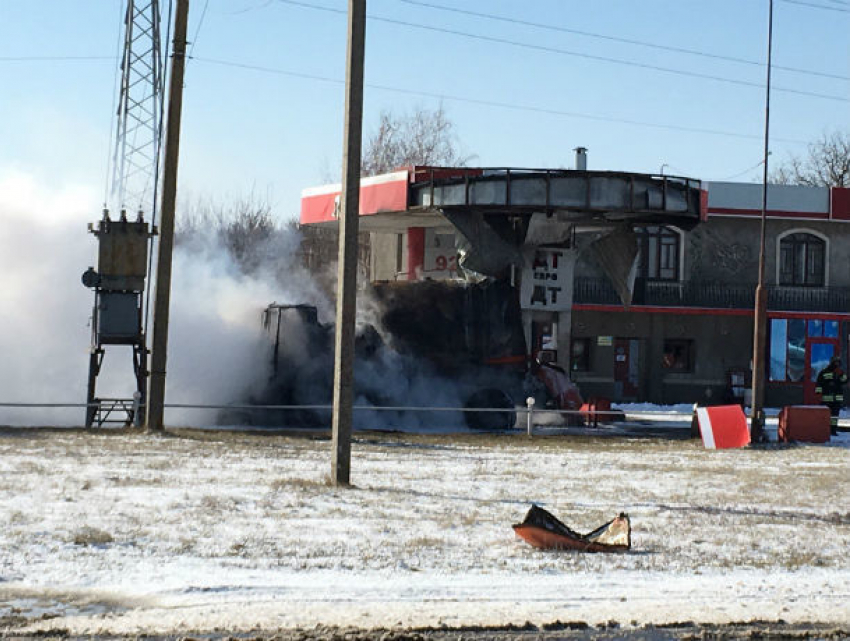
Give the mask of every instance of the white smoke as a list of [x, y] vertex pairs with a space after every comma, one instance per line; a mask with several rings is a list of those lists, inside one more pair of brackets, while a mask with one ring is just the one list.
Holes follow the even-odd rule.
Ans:
[[[293, 255], [298, 246], [299, 236], [295, 230], [282, 231], [256, 249], [264, 254], [260, 270], [245, 274], [221, 243], [213, 229], [205, 233], [195, 234], [189, 243], [179, 245], [175, 252], [173, 268], [172, 309], [170, 322], [167, 403], [223, 405], [244, 400], [250, 392], [264, 386], [271, 372], [271, 340], [262, 330], [262, 311], [272, 302], [283, 304], [313, 303], [328, 316], [329, 303], [306, 271], [293, 264]], [[216, 411], [181, 410], [168, 412], [165, 422], [208, 425], [215, 422]]]
[[[26, 172], [2, 168], [0, 180], [0, 403], [85, 403], [91, 337], [90, 317], [95, 296], [81, 284], [80, 277], [88, 266], [96, 266], [97, 240], [85, 227], [101, 216], [97, 191], [87, 185], [45, 185]], [[166, 403], [227, 404], [244, 398], [245, 390], [263, 382], [269, 375], [269, 343], [261, 328], [261, 312], [270, 302], [315, 304], [326, 318], [331, 306], [305, 272], [289, 269], [283, 278], [276, 277], [298, 244], [296, 231], [264, 246], [267, 260], [261, 273], [245, 276], [226, 251], [205, 235], [174, 251]], [[130, 347], [107, 346], [97, 390], [100, 397], [130, 398], [135, 388]], [[84, 408], [0, 408], [0, 425], [72, 426], [84, 423]], [[166, 423], [209, 424], [215, 413], [167, 410]]]
[[[81, 184], [45, 185], [23, 171], [0, 170], [0, 403], [85, 403], [91, 337], [90, 318], [95, 295], [79, 281], [87, 266], [96, 266], [97, 240], [85, 227], [100, 217], [99, 197], [93, 188]], [[290, 227], [258, 247], [260, 267], [247, 274], [221, 244], [215, 229], [199, 232], [177, 246], [174, 254], [165, 404], [222, 405], [247, 402], [267, 387], [271, 372], [272, 340], [262, 328], [262, 312], [270, 303], [315, 305], [324, 328], [333, 320], [333, 303], [324, 295], [315, 278], [292, 259], [301, 242], [299, 233]], [[357, 406], [461, 407], [469, 390], [480, 386], [473, 380], [455, 380], [438, 375], [432, 365], [383, 345], [369, 358], [357, 360]], [[332, 348], [324, 347], [322, 354], [307, 354], [305, 329], [292, 325], [283, 353], [292, 358], [285, 364], [296, 382], [291, 400], [314, 403], [331, 394]], [[131, 350], [124, 346], [107, 346], [103, 369], [98, 379], [97, 396], [109, 398], [130, 398], [135, 388]], [[357, 411], [355, 426], [425, 429], [462, 422], [461, 413]], [[0, 406], [0, 425], [78, 426], [84, 423], [84, 408], [13, 408]], [[218, 410], [173, 409], [166, 409], [165, 424], [203, 426], [217, 423]], [[358, 298], [358, 320], [378, 324], [380, 307], [362, 291]], [[147, 333], [152, 335], [152, 318]]]
[[[94, 239], [86, 234], [86, 222], [96, 217], [97, 199], [93, 190], [83, 185], [70, 184], [47, 187], [25, 172], [11, 169], [0, 171], [0, 323], [0, 402], [30, 402], [35, 403], [84, 402], [90, 338], [89, 318], [94, 297], [80, 283], [80, 276], [87, 266], [93, 264]], [[0, 407], [0, 424], [33, 425], [82, 424], [85, 410], [17, 409]]]

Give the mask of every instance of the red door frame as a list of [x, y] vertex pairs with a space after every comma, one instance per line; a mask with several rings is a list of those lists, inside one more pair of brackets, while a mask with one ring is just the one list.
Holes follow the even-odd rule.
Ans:
[[[629, 376], [631, 360], [634, 357], [640, 358], [639, 349], [640, 343], [638, 339], [627, 338], [615, 338], [613, 345], [614, 358], [613, 369], [613, 376], [615, 383], [619, 382], [622, 383], [622, 398], [614, 399], [619, 401], [625, 398], [637, 398], [639, 394], [639, 380], [637, 385], [632, 383]], [[631, 354], [631, 341], [638, 340], [638, 354]], [[624, 360], [618, 360], [618, 349], [623, 348]]]

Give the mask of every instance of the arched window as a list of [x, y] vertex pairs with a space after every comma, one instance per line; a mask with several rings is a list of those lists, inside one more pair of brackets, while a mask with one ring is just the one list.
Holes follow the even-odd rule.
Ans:
[[637, 237], [639, 254], [638, 277], [653, 281], [677, 281], [681, 278], [679, 271], [681, 251], [681, 236], [677, 231], [661, 226], [635, 226], [635, 232]]
[[779, 284], [789, 286], [825, 286], [825, 270], [826, 244], [825, 240], [813, 234], [804, 232], [795, 232], [783, 236], [780, 240]]

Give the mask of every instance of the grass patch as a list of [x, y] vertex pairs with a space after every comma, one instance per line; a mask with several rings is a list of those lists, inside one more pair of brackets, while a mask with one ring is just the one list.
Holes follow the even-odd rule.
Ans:
[[246, 541], [237, 541], [232, 544], [228, 552], [228, 555], [233, 556], [245, 556], [247, 552], [248, 545]]
[[285, 478], [278, 478], [269, 483], [270, 490], [277, 492], [295, 489], [310, 489], [331, 487], [333, 485], [329, 476], [325, 476], [319, 479]]
[[229, 499], [222, 498], [212, 495], [204, 495], [200, 501], [200, 507], [205, 510], [218, 511], [222, 511], [230, 509], [233, 507], [233, 502]]
[[113, 536], [108, 532], [89, 526], [84, 526], [73, 535], [72, 542], [76, 545], [83, 545], [87, 546], [104, 545], [114, 542]]
[[440, 548], [444, 546], [444, 541], [435, 537], [425, 536], [421, 536], [410, 540], [407, 545], [408, 548], [413, 550], [429, 548]]

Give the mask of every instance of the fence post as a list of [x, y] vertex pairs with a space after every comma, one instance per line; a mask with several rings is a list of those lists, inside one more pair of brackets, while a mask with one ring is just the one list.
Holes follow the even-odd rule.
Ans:
[[530, 439], [533, 435], [533, 429], [534, 425], [533, 418], [533, 410], [535, 403], [534, 397], [528, 397], [526, 401], [527, 405], [527, 434]]
[[137, 389], [133, 394], [133, 403], [132, 407], [133, 417], [133, 425], [136, 427], [141, 427], [142, 423], [140, 410], [141, 400], [142, 395]]

